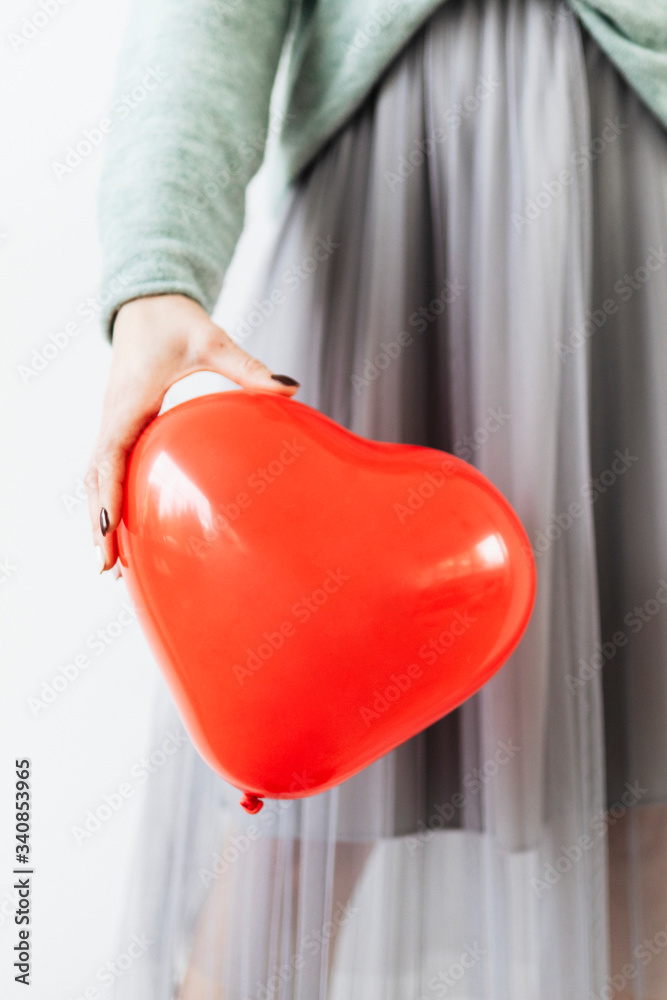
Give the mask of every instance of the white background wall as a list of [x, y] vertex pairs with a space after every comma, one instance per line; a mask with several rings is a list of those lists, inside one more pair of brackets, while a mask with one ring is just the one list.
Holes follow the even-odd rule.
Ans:
[[[119, 954], [121, 909], [142, 800], [141, 786], [95, 834], [79, 844], [73, 830], [130, 776], [133, 767], [151, 750], [148, 723], [156, 668], [137, 624], [125, 625], [101, 653], [91, 646], [97, 629], [112, 629], [127, 596], [123, 582], [96, 573], [85, 501], [76, 498], [96, 434], [111, 350], [94, 319], [86, 319], [88, 297], [97, 295], [100, 257], [96, 228], [96, 191], [103, 159], [103, 143], [69, 174], [58, 180], [51, 165], [109, 112], [116, 62], [129, 7], [128, 0], [43, 0], [51, 14], [44, 25], [38, 0], [3, 0], [0, 28], [2, 52], [0, 263], [2, 335], [0, 377], [0, 563], [0, 638], [2, 693], [0, 719], [0, 995], [8, 1000], [29, 995], [14, 979], [12, 948], [17, 941], [12, 890], [14, 759], [28, 757], [33, 761], [33, 971], [32, 1000], [75, 1000], [96, 985], [99, 997], [107, 997], [96, 972]], [[79, 330], [27, 384], [19, 372], [70, 322]], [[42, 709], [35, 703], [79, 654], [87, 654], [89, 665], [59, 682], [55, 699]], [[39, 23], [32, 37], [16, 48], [9, 36], [31, 30], [25, 19]]]

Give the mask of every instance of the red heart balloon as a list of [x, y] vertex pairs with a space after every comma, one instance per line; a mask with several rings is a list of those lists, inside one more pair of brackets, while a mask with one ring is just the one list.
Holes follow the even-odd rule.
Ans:
[[202, 756], [223, 778], [246, 793], [245, 808], [261, 809], [261, 797], [294, 798], [322, 792], [346, 779], [455, 708], [479, 689], [507, 659], [527, 626], [535, 595], [535, 567], [527, 537], [516, 514], [495, 486], [476, 469], [459, 458], [431, 448], [370, 441], [352, 433], [309, 406], [268, 392], [243, 390], [205, 396], [181, 404], [156, 419], [141, 435], [129, 461], [123, 517], [117, 534], [122, 573], [190, 735]]

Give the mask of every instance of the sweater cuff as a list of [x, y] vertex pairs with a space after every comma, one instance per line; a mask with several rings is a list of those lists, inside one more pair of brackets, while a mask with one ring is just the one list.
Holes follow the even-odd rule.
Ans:
[[183, 294], [197, 302], [210, 314], [214, 307], [221, 288], [224, 269], [217, 260], [214, 264], [196, 253], [179, 248], [168, 248], [152, 245], [148, 247], [144, 244], [143, 250], [118, 267], [108, 268], [102, 277], [100, 296], [101, 309], [100, 320], [102, 331], [108, 340], [112, 342], [114, 321], [121, 306], [131, 300], [145, 296], [161, 294]]

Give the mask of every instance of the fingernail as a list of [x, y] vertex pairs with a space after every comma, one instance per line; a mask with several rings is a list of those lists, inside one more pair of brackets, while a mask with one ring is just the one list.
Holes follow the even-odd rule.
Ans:
[[100, 527], [102, 535], [106, 536], [110, 524], [108, 512], [103, 506], [100, 511]]
[[270, 376], [274, 380], [286, 386], [298, 386], [301, 384], [294, 379], [286, 375], [278, 374], [274, 374]]
[[105, 556], [101, 547], [96, 545], [95, 548], [95, 555], [97, 566], [98, 572], [100, 573], [103, 571], [105, 563]]

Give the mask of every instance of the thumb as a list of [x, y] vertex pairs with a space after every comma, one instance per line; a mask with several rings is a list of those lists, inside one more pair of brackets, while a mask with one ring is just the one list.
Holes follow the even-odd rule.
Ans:
[[275, 374], [263, 363], [248, 353], [244, 349], [221, 330], [222, 335], [219, 342], [211, 347], [211, 361], [215, 366], [215, 370], [244, 388], [269, 390], [285, 395], [293, 395], [299, 387], [300, 383], [288, 375]]

